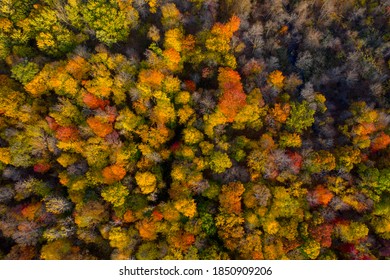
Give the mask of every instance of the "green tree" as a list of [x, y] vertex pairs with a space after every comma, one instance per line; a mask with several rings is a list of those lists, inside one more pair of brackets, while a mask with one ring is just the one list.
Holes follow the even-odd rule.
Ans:
[[12, 67], [11, 71], [12, 73], [12, 77], [19, 81], [20, 82], [24, 85], [31, 81], [34, 77], [39, 71], [39, 67], [36, 63], [32, 62], [26, 62], [24, 63], [20, 63]]
[[215, 172], [217, 173], [221, 173], [225, 171], [226, 169], [231, 167], [232, 165], [232, 163], [228, 155], [225, 153], [218, 151], [214, 152], [213, 152], [210, 157], [210, 169]]
[[292, 132], [301, 133], [306, 129], [311, 126], [314, 122], [314, 118], [315, 110], [314, 110], [309, 107], [309, 103], [306, 101], [301, 102], [303, 103], [297, 103], [295, 102], [291, 104], [291, 110], [290, 115], [286, 122], [286, 125], [288, 129]]
[[194, 145], [202, 141], [203, 139], [203, 135], [200, 131], [195, 128], [191, 127], [190, 127], [183, 130], [183, 134], [184, 142], [189, 145]]
[[122, 206], [125, 202], [126, 198], [129, 194], [129, 190], [124, 186], [118, 183], [119, 184], [111, 185], [103, 189], [101, 194], [104, 200], [105, 200], [111, 203], [114, 207], [118, 207]]
[[[91, 28], [95, 34], [96, 38], [102, 42], [110, 46], [115, 43], [126, 40], [129, 34], [130, 30], [134, 28], [137, 24], [138, 18], [138, 13], [131, 5], [131, 1], [129, 2], [112, 0], [107, 1], [103, 0], [95, 0], [93, 1], [89, 1], [81, 7], [81, 13], [85, 22], [89, 28]], [[78, 7], [71, 7], [76, 9]]]
[[357, 242], [361, 239], [367, 236], [369, 231], [368, 227], [363, 223], [357, 222], [352, 222], [348, 224], [343, 224], [339, 225], [336, 229], [336, 231], [341, 240], [348, 243]]

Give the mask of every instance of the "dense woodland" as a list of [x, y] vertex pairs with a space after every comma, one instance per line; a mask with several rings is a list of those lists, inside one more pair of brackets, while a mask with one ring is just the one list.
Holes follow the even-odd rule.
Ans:
[[51, 0], [0, 0], [0, 259], [7, 259], [319, 259], [390, 259], [390, 131], [389, 127], [390, 1], [383, 0]]

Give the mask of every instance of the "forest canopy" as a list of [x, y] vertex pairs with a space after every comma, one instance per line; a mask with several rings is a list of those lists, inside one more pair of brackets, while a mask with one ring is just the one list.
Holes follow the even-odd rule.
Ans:
[[390, 81], [390, 3], [382, 0], [106, 0], [2, 0], [0, 8], [0, 259], [125, 259], [152, 260], [302, 259], [306, 260], [357, 259], [390, 259]]

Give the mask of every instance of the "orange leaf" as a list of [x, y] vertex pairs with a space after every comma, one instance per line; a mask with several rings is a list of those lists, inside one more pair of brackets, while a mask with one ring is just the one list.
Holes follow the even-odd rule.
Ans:
[[218, 77], [219, 85], [223, 93], [219, 101], [219, 107], [223, 114], [227, 117], [229, 122], [233, 122], [234, 118], [238, 113], [246, 104], [246, 96], [243, 90], [239, 73], [229, 68], [220, 68]]
[[73, 141], [78, 139], [78, 130], [77, 128], [72, 126], [67, 126], [69, 127], [59, 127], [56, 131], [56, 138], [61, 141], [67, 142], [69, 141]]
[[126, 171], [122, 166], [118, 165], [110, 165], [112, 166], [108, 166], [103, 169], [102, 174], [104, 178], [104, 182], [107, 184], [111, 184], [121, 180], [122, 179], [123, 179], [126, 174]]
[[331, 200], [333, 197], [334, 196], [332, 192], [331, 192], [327, 189], [321, 185], [318, 185], [314, 191], [314, 196], [317, 200], [318, 203], [326, 206]]
[[97, 109], [99, 108], [103, 110], [105, 107], [110, 102], [101, 99], [90, 93], [87, 93], [83, 95], [83, 102], [91, 109]]
[[40, 202], [35, 204], [30, 204], [23, 208], [21, 212], [23, 216], [30, 220], [32, 220], [34, 219], [37, 212], [41, 207], [42, 203]]
[[96, 135], [103, 138], [112, 132], [113, 130], [112, 124], [108, 123], [103, 123], [102, 121], [95, 117], [92, 117], [87, 119], [87, 123]]
[[381, 134], [373, 140], [371, 146], [371, 150], [374, 152], [379, 150], [384, 149], [390, 144], [390, 136], [386, 134], [383, 132], [381, 132]]

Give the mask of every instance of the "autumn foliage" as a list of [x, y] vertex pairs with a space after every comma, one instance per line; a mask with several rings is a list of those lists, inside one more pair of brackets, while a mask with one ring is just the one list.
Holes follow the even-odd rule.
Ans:
[[112, 124], [103, 122], [103, 121], [95, 117], [90, 117], [92, 118], [87, 119], [87, 123], [94, 133], [100, 137], [104, 137], [111, 133], [113, 130]]
[[241, 213], [241, 196], [244, 192], [245, 190], [244, 186], [240, 183], [231, 183], [228, 185], [226, 185], [222, 187], [221, 193], [219, 197], [220, 203], [221, 206], [224, 211], [233, 213], [237, 215]]
[[326, 206], [330, 202], [334, 195], [327, 189], [323, 186], [322, 185], [318, 185], [313, 191], [310, 195], [312, 198], [314, 203], [317, 204], [325, 205]]
[[372, 151], [376, 151], [384, 149], [390, 144], [390, 136], [386, 134], [383, 132], [382, 131], [380, 135], [379, 135], [372, 141], [371, 146]]
[[144, 84], [156, 89], [160, 87], [162, 83], [164, 76], [160, 71], [156, 70], [142, 70], [139, 75], [139, 80], [141, 84]]
[[270, 74], [268, 78], [270, 83], [277, 88], [280, 89], [283, 87], [283, 83], [285, 79], [285, 78], [282, 72], [278, 70], [276, 70], [271, 73]]
[[108, 105], [109, 102], [101, 99], [90, 93], [87, 93], [83, 95], [83, 101], [87, 107], [88, 106], [91, 109], [96, 109], [101, 108], [99, 109], [104, 109], [106, 105]]
[[51, 167], [51, 165], [47, 163], [38, 163], [36, 164], [35, 164], [33, 168], [34, 168], [34, 171], [40, 173], [44, 173], [48, 171]]
[[58, 127], [56, 130], [56, 137], [58, 140], [67, 142], [77, 140], [79, 135], [79, 132], [77, 128], [72, 126], [67, 126], [69, 127]]
[[180, 1], [162, 0], [6, 0], [0, 2], [0, 260], [21, 259], [208, 260], [260, 260], [264, 259], [295, 260], [370, 259], [390, 259], [390, 206], [389, 27], [389, 1], [357, 0], [340, 1], [270, 0], [184, 0]]
[[233, 122], [234, 118], [239, 112], [246, 104], [246, 96], [243, 89], [241, 82], [241, 78], [239, 74], [235, 71], [231, 69], [227, 68], [219, 68], [218, 80], [219, 84], [222, 94], [219, 100], [219, 108], [228, 119], [229, 122]]
[[122, 166], [118, 165], [112, 165], [106, 167], [102, 170], [102, 174], [104, 178], [104, 182], [107, 184], [111, 184], [115, 182], [120, 181], [126, 175], [126, 171]]

